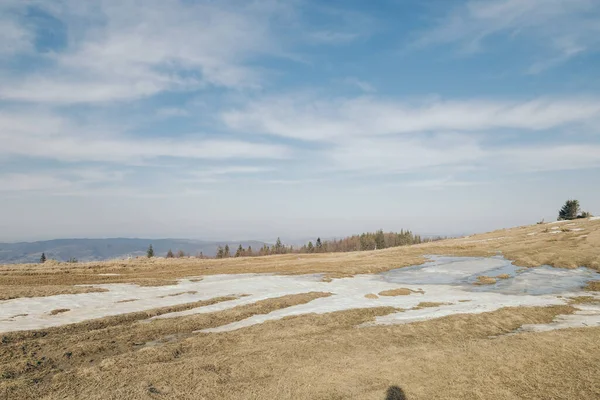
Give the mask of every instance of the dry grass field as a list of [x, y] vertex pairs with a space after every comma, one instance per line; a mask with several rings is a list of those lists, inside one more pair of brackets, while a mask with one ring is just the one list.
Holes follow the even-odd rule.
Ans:
[[[393, 307], [362, 308], [328, 313], [291, 316], [228, 332], [210, 333], [197, 332], [331, 296], [326, 292], [310, 292], [276, 297], [215, 312], [147, 321], [151, 317], [233, 299], [226, 297], [92, 320], [40, 330], [0, 333], [0, 399], [431, 399], [600, 399], [600, 327], [562, 329], [545, 332], [519, 332], [523, 325], [551, 323], [557, 316], [573, 314], [579, 306], [598, 301], [595, 296], [581, 296], [564, 305], [541, 307], [514, 307], [476, 314], [459, 314], [400, 325], [369, 325], [375, 318], [399, 311]], [[142, 259], [73, 264], [13, 265], [0, 267], [0, 299], [71, 294], [99, 289], [72, 285], [119, 283], [133, 283], [150, 286], [170, 284], [183, 277], [243, 273], [307, 274], [324, 272], [329, 279], [358, 274], [376, 273], [423, 262], [425, 255], [489, 256], [500, 253], [523, 268], [546, 264], [563, 268], [586, 266], [600, 271], [600, 220], [580, 220], [562, 223], [517, 227], [469, 237], [370, 252], [278, 256], [216, 260], [182, 259]], [[378, 295], [393, 299], [414, 296], [408, 288]], [[421, 302], [417, 308], [439, 307], [443, 303]], [[597, 281], [587, 284], [591, 294], [599, 289]]]

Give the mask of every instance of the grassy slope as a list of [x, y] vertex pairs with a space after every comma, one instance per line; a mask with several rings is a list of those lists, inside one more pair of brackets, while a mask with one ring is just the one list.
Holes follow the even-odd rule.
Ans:
[[[410, 399], [518, 399], [522, 398], [591, 399], [600, 398], [600, 328], [571, 329], [542, 333], [510, 334], [524, 324], [547, 323], [557, 315], [571, 313], [577, 305], [536, 308], [513, 308], [475, 315], [458, 315], [405, 325], [355, 328], [377, 316], [396, 311], [392, 308], [362, 309], [319, 315], [312, 314], [272, 321], [228, 333], [206, 334], [192, 332], [313, 300], [327, 293], [306, 293], [265, 301], [220, 312], [145, 323], [140, 320], [166, 311], [160, 309], [44, 330], [4, 335], [0, 347], [0, 393], [8, 398], [103, 398], [258, 399], [384, 399], [389, 386], [399, 385]], [[309, 255], [293, 255], [223, 260], [136, 260], [75, 265], [11, 266], [2, 268], [0, 283], [14, 294], [34, 295], [38, 284], [43, 282], [44, 294], [73, 288], [70, 283], [133, 282], [158, 285], [183, 276], [221, 273], [254, 272], [304, 273], [324, 271], [334, 276], [386, 270], [422, 261], [425, 254], [489, 255], [501, 251], [522, 266], [546, 264], [569, 268], [582, 264], [600, 270], [600, 221], [577, 221], [570, 226], [564, 224], [522, 227], [459, 239], [416, 246], [368, 252]], [[550, 233], [554, 226], [580, 230]], [[119, 273], [119, 276], [97, 276], [101, 273]]]
[[[82, 284], [131, 282], [145, 285], [161, 285], [173, 283], [178, 278], [202, 275], [256, 272], [288, 274], [325, 273], [332, 278], [362, 273], [372, 273], [422, 263], [428, 254], [483, 256], [501, 253], [521, 266], [537, 266], [545, 264], [567, 268], [586, 266], [600, 271], [600, 220], [577, 220], [560, 224], [533, 225], [501, 230], [458, 239], [453, 239], [413, 246], [401, 247], [376, 251], [344, 253], [288, 255], [217, 260], [146, 258], [75, 264], [57, 263], [14, 265], [0, 266], [0, 299], [28, 296], [43, 296], [86, 289], [74, 289], [69, 285]], [[120, 274], [108, 276], [100, 274]]]

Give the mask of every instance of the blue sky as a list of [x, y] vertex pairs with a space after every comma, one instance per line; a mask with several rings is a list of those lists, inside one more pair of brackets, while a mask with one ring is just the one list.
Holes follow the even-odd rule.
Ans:
[[422, 233], [449, 234], [487, 230], [555, 218], [558, 207], [568, 198], [578, 198], [584, 208], [600, 214], [600, 3], [596, 0], [507, 0], [253, 1], [147, 0], [143, 1], [3, 0], [0, 11], [0, 241], [27, 240], [62, 237], [183, 237], [213, 239], [260, 239], [339, 236], [366, 230], [409, 228]]

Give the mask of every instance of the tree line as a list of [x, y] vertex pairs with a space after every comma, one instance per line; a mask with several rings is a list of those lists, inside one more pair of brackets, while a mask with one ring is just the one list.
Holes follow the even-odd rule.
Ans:
[[310, 241], [305, 245], [296, 247], [284, 245], [279, 237], [276, 243], [270, 246], [265, 243], [260, 249], [245, 248], [240, 244], [233, 255], [228, 245], [218, 247], [216, 257], [217, 258], [260, 256], [282, 254], [300, 254], [321, 253], [342, 252], [374, 250], [402, 246], [410, 245], [444, 239], [443, 237], [427, 238], [423, 238], [419, 235], [414, 234], [409, 230], [402, 230], [399, 232], [383, 232], [383, 230], [379, 230], [375, 232], [368, 232], [339, 239], [323, 240], [319, 237], [314, 243]]

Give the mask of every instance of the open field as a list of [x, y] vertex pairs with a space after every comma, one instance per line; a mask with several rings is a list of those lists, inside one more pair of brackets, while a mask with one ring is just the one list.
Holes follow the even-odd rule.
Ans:
[[[600, 219], [517, 227], [464, 238], [370, 252], [278, 256], [217, 260], [181, 259], [139, 259], [98, 263], [1, 266], [0, 287], [4, 301], [0, 302], [0, 337], [0, 398], [14, 399], [39, 398], [142, 399], [275, 399], [402, 399], [401, 390], [407, 399], [596, 399], [600, 397], [600, 296], [594, 272], [575, 268], [581, 265], [600, 272]], [[534, 267], [546, 264], [561, 268], [520, 268], [509, 265], [500, 257], [469, 259], [439, 258], [420, 267], [394, 269], [426, 262], [426, 255], [491, 257], [500, 253], [520, 267]], [[431, 284], [419, 280], [431, 274]], [[495, 280], [478, 286], [487, 277]]]
[[121, 260], [73, 264], [48, 262], [44, 264], [0, 265], [0, 300], [28, 296], [43, 296], [89, 289], [74, 288], [70, 285], [121, 283], [134, 283], [147, 286], [173, 284], [180, 278], [205, 275], [249, 273], [303, 274], [324, 273], [326, 277], [341, 277], [364, 273], [369, 274], [422, 263], [426, 260], [425, 255], [490, 256], [500, 253], [519, 266], [529, 267], [547, 265], [564, 268], [583, 266], [600, 271], [600, 219], [571, 221], [519, 227], [466, 237], [403, 247], [398, 247], [376, 251], [320, 254], [294, 254], [274, 256], [220, 259], [164, 258]]

